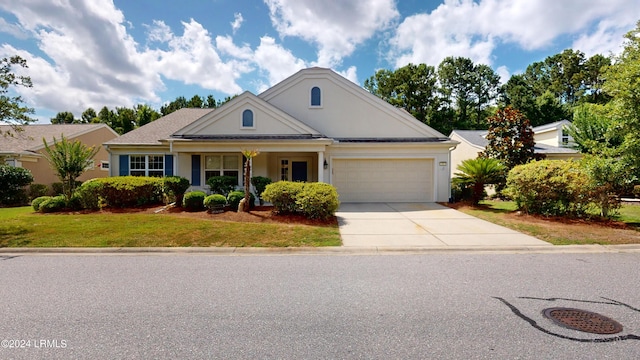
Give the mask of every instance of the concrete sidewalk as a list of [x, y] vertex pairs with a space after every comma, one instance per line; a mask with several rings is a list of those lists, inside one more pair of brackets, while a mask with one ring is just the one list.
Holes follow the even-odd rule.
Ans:
[[549, 246], [550, 244], [536, 238], [474, 217], [444, 206], [433, 203], [349, 203], [341, 205], [337, 214], [341, 236], [345, 247], [432, 247], [436, 248], [449, 247], [462, 247], [466, 248], [481, 247], [521, 246], [526, 247]]

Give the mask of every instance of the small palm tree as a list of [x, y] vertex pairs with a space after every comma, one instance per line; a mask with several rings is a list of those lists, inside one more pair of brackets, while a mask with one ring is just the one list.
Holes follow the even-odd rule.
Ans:
[[63, 185], [63, 191], [67, 200], [69, 200], [75, 188], [77, 178], [92, 164], [92, 160], [99, 150], [99, 148], [93, 147], [89, 147], [77, 140], [73, 141], [66, 140], [62, 134], [60, 141], [53, 139], [54, 143], [52, 147], [48, 145], [46, 139], [42, 138], [45, 148], [45, 157], [57, 174]]
[[471, 186], [473, 190], [472, 197], [473, 204], [478, 204], [483, 197], [485, 184], [494, 184], [500, 181], [503, 177], [506, 169], [502, 163], [498, 160], [493, 158], [489, 158], [479, 157], [480, 158], [464, 160], [456, 169], [460, 172], [455, 173], [454, 183], [462, 184], [466, 186]]
[[250, 188], [251, 182], [250, 184], [251, 174], [251, 162], [252, 158], [258, 155], [259, 151], [254, 149], [252, 150], [245, 150], [247, 149], [241, 151], [244, 156], [246, 160], [245, 162], [244, 181], [244, 191], [245, 193], [243, 201], [242, 206], [239, 206], [239, 211], [248, 212], [250, 209]]

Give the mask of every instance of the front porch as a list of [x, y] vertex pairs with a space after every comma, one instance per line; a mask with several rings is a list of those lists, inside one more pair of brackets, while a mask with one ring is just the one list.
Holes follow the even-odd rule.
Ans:
[[[324, 152], [261, 152], [252, 159], [251, 177], [260, 176], [270, 178], [273, 182], [280, 181], [322, 182], [325, 178], [324, 157]], [[237, 187], [242, 189], [245, 159], [242, 153], [238, 152], [205, 152], [186, 154], [177, 154], [175, 165], [176, 169], [175, 173], [190, 180], [193, 190], [201, 190], [209, 193], [209, 188], [207, 184], [208, 179], [215, 176], [229, 176], [237, 178]]]

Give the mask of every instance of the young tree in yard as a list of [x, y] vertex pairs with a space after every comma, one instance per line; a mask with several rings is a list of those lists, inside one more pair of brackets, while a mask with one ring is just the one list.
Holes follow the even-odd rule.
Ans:
[[[21, 96], [12, 96], [10, 92], [11, 88], [20, 86], [28, 88], [32, 87], [32, 83], [30, 77], [26, 76], [16, 75], [12, 70], [12, 66], [16, 66], [24, 68], [28, 67], [26, 61], [17, 55], [9, 58], [3, 58], [0, 62], [0, 122], [4, 122], [13, 125], [14, 131], [20, 131], [22, 125], [36, 121], [28, 116], [34, 113], [33, 109], [23, 105], [23, 100]], [[12, 135], [10, 131], [3, 134], [0, 131], [0, 135]]]
[[626, 41], [622, 54], [615, 58], [615, 62], [605, 73], [606, 81], [603, 86], [605, 92], [612, 96], [611, 109], [610, 115], [614, 121], [613, 131], [623, 140], [617, 155], [629, 164], [628, 172], [640, 177], [640, 20], [635, 29], [625, 35]]
[[241, 151], [246, 160], [245, 159], [244, 178], [244, 198], [238, 208], [238, 211], [248, 212], [250, 208], [250, 200], [251, 192], [250, 194], [251, 176], [251, 163], [252, 159], [259, 154], [258, 150], [252, 149], [254, 150], [243, 150]]
[[78, 140], [72, 141], [65, 139], [62, 134], [59, 142], [54, 138], [54, 142], [53, 146], [49, 146], [43, 137], [43, 141], [45, 148], [45, 157], [52, 167], [63, 184], [63, 191], [67, 200], [69, 200], [75, 189], [76, 180], [91, 164], [93, 158], [100, 148], [88, 147]]
[[500, 160], [508, 170], [517, 165], [524, 164], [535, 158], [534, 149], [535, 144], [533, 131], [528, 119], [520, 112], [510, 107], [501, 109], [493, 116], [488, 118], [489, 128], [488, 133], [486, 138], [489, 142], [484, 152], [482, 153], [483, 157], [494, 158]]
[[478, 204], [483, 197], [485, 185], [498, 183], [502, 180], [505, 174], [505, 168], [498, 159], [480, 157], [475, 159], [468, 159], [463, 161], [457, 168], [458, 172], [455, 175], [453, 182], [467, 186], [471, 186], [473, 191], [472, 194], [472, 200], [473, 204]]

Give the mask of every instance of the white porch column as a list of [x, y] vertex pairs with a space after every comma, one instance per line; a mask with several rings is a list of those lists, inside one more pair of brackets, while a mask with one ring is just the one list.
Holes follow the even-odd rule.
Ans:
[[318, 182], [324, 182], [324, 161], [325, 161], [324, 157], [324, 153], [323, 151], [319, 151], [318, 154]]

